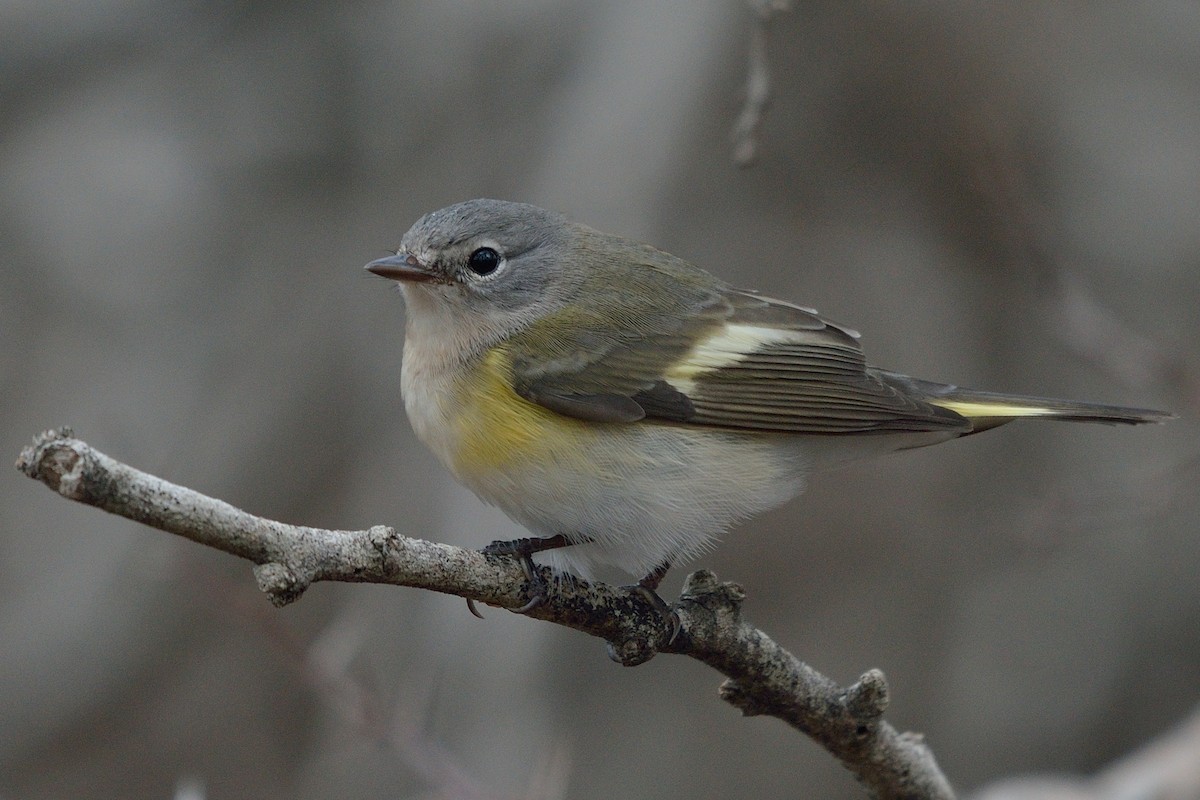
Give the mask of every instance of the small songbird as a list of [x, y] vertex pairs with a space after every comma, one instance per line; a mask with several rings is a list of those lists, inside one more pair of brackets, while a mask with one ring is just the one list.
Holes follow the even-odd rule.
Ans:
[[1172, 416], [1158, 411], [979, 391], [921, 380], [867, 365], [855, 331], [819, 316], [814, 310], [730, 286], [702, 269], [653, 247], [567, 221], [559, 214], [526, 204], [479, 198], [427, 214], [405, 234], [396, 253], [365, 266], [374, 274], [399, 282], [408, 309], [401, 382], [406, 411], [418, 436], [462, 483], [539, 537], [494, 543], [484, 551], [520, 557], [531, 580], [530, 608], [541, 600], [531, 557], [588, 575], [591, 564], [608, 564], [642, 577], [639, 586], [652, 593], [669, 567], [699, 554], [732, 524], [799, 494], [808, 473], [848, 461], [946, 441], [1024, 418], [1135, 424], [1162, 421]]

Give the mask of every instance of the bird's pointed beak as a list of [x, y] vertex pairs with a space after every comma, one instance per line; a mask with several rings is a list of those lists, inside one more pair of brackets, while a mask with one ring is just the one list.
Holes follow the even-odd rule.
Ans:
[[443, 282], [442, 276], [430, 269], [413, 255], [404, 253], [397, 254], [372, 261], [365, 266], [366, 270], [384, 278], [401, 282]]

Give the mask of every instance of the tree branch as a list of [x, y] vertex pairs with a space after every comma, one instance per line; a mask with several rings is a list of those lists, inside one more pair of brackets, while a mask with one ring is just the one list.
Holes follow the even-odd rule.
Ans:
[[[872, 669], [846, 689], [809, 667], [740, 616], [744, 592], [737, 584], [719, 582], [713, 573], [701, 570], [687, 577], [682, 595], [673, 607], [681, 623], [675, 639], [658, 610], [642, 596], [619, 587], [555, 575], [542, 568], [549, 587], [547, 601], [527, 615], [573, 628], [608, 641], [611, 658], [632, 667], [661, 652], [688, 655], [727, 675], [720, 696], [749, 715], [773, 715], [808, 735], [839, 759], [877, 798], [953, 798], [953, 792], [920, 734], [899, 733], [881, 718], [889, 699], [884, 674]], [[285, 524], [251, 515], [230, 505], [140, 471], [108, 457], [63, 429], [43, 433], [20, 454], [16, 468], [64, 496], [252, 561], [259, 586], [278, 607], [294, 601], [315, 581], [370, 582], [429, 589], [509, 609], [524, 605], [529, 587], [520, 565], [510, 559], [404, 536], [383, 525], [360, 531], [326, 530]]]

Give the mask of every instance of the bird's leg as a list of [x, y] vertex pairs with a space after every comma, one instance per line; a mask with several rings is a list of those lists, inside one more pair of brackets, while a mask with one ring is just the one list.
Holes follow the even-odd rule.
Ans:
[[[532, 554], [577, 544], [562, 534], [546, 537], [534, 537], [492, 542], [481, 550], [486, 555], [509, 556], [515, 557], [521, 565], [529, 585], [530, 600], [519, 608], [511, 609], [514, 613], [525, 613], [543, 604], [546, 599], [546, 585], [532, 560]], [[468, 606], [474, 615], [481, 617], [473, 602], [468, 599]]]
[[670, 560], [665, 560], [644, 576], [637, 582], [637, 586], [650, 592], [656, 593], [659, 585], [671, 567]]
[[657, 592], [658, 587], [671, 566], [670, 560], [666, 559], [634, 584], [624, 587], [631, 592], [641, 595], [659, 614], [670, 630], [670, 635], [666, 644], [672, 643], [680, 632], [681, 624], [679, 616]]

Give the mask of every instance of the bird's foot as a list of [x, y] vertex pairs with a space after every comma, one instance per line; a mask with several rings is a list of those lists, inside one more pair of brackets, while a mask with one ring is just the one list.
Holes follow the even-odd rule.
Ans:
[[[546, 581], [532, 559], [533, 554], [547, 550], [556, 549], [573, 544], [564, 536], [560, 534], [551, 537], [523, 538], [512, 540], [495, 541], [483, 548], [481, 552], [486, 555], [507, 556], [517, 559], [521, 565], [529, 586], [528, 591], [529, 600], [519, 607], [510, 609], [513, 613], [524, 614], [546, 603], [548, 588]], [[475, 616], [482, 617], [472, 601], [468, 600], [468, 607]]]
[[670, 567], [670, 562], [666, 561], [653, 570], [634, 584], [623, 586], [627, 590], [644, 598], [655, 610], [659, 615], [665, 627], [669, 630], [668, 645], [674, 642], [681, 629], [681, 621], [676, 611], [657, 593], [657, 589]]

